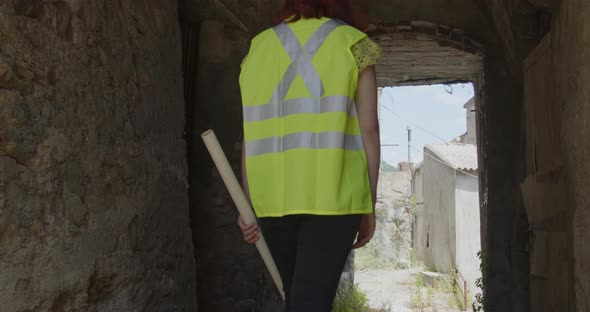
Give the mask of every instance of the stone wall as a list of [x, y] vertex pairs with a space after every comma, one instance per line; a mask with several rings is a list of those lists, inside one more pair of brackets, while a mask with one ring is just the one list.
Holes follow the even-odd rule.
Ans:
[[[240, 148], [241, 120], [237, 75], [250, 38], [270, 24], [274, 1], [180, 1], [187, 18], [200, 25], [201, 35], [196, 96], [190, 146], [194, 164], [188, 181], [183, 137], [184, 117], [177, 8], [174, 2], [129, 0], [63, 1], [10, 0], [0, 2], [0, 268], [0, 311], [70, 311], [99, 310], [122, 311], [166, 311], [193, 310], [195, 305], [195, 274], [188, 222], [186, 188], [191, 183], [191, 213], [199, 272], [200, 309], [274, 309], [279, 301], [253, 247], [242, 244], [235, 222], [236, 213], [198, 137], [199, 131], [214, 126], [237, 171]], [[457, 27], [486, 46], [484, 85], [477, 86], [482, 198], [482, 237], [486, 251], [487, 311], [528, 311], [528, 225], [519, 192], [519, 180], [523, 175], [521, 63], [543, 35], [547, 13], [530, 6], [541, 1], [508, 0], [368, 1], [360, 4], [372, 22], [398, 24], [402, 21], [423, 20]], [[577, 311], [589, 310], [588, 230], [587, 155], [588, 85], [588, 25], [582, 18], [590, 13], [589, 4], [582, 0], [562, 0], [552, 28], [558, 95], [563, 108], [562, 133], [567, 154], [566, 168], [572, 203], [572, 232], [576, 303]]]
[[528, 238], [528, 224], [520, 192], [520, 183], [523, 163], [521, 153], [522, 77], [513, 75], [502, 51], [489, 50], [485, 63], [486, 71], [485, 95], [478, 111], [478, 127], [482, 127], [478, 137], [479, 147], [481, 215], [482, 221], [482, 247], [485, 252], [486, 311], [529, 311], [529, 255], [527, 250]]
[[512, 0], [486, 1], [480, 0], [481, 5], [496, 34], [494, 40], [487, 43], [483, 84], [476, 91], [478, 139], [478, 162], [480, 166], [480, 192], [482, 227], [481, 232], [485, 269], [484, 275], [486, 311], [530, 311], [530, 293], [529, 284], [530, 274], [528, 246], [529, 242], [528, 224], [520, 192], [520, 182], [524, 177], [522, 122], [523, 107], [522, 102], [522, 62], [542, 36], [538, 13], [528, 1]]
[[[522, 129], [522, 62], [546, 32], [551, 14], [532, 5], [538, 3], [556, 3], [560, 1], [488, 0], [473, 1], [453, 0], [437, 1], [369, 0], [358, 4], [371, 23], [397, 25], [405, 21], [422, 20], [463, 29], [466, 35], [485, 45], [485, 74], [476, 86], [479, 151], [481, 169], [482, 240], [485, 249], [487, 311], [530, 311], [529, 280], [530, 276], [528, 247], [529, 241], [529, 226], [520, 193], [520, 183], [524, 176]], [[581, 18], [588, 6], [581, 0], [562, 0], [563, 8], [555, 14], [554, 30], [557, 40], [555, 45], [559, 82], [564, 103], [564, 134], [570, 157], [568, 161], [569, 183], [576, 201], [574, 207], [577, 225], [575, 232], [581, 238], [587, 231], [584, 209], [587, 203], [582, 190], [587, 174], [583, 154], [586, 139], [578, 134], [584, 127], [584, 112], [580, 107], [588, 95], [582, 82], [586, 76], [583, 59], [587, 52], [582, 45], [587, 43]], [[249, 38], [266, 23], [268, 15], [259, 12], [268, 2], [243, 2], [223, 1], [250, 30], [247, 35], [238, 31], [238, 27], [227, 14], [221, 19], [226, 29], [216, 38], [228, 41], [220, 46], [225, 48], [225, 59], [210, 61], [201, 79], [214, 79], [199, 86], [202, 92], [222, 94], [222, 98], [217, 100], [210, 94], [201, 95], [201, 106], [205, 122], [222, 129], [224, 148], [236, 154], [240, 131], [234, 123], [239, 121], [239, 100], [235, 90], [228, 90], [221, 85], [228, 82], [219, 73], [229, 69], [227, 76], [234, 75], [241, 59], [247, 48], [239, 38]], [[576, 249], [576, 273], [588, 272], [583, 263], [586, 255], [580, 238]], [[229, 224], [235, 216], [228, 211], [218, 214], [217, 218]], [[578, 283], [578, 298], [583, 298], [588, 288], [581, 279]], [[210, 177], [210, 163], [201, 167], [197, 171]], [[207, 198], [212, 189], [206, 188], [199, 197]], [[232, 280], [229, 272], [224, 280]], [[239, 246], [238, 242], [232, 241], [232, 246]], [[195, 4], [204, 1], [186, 1]], [[211, 233], [207, 227], [202, 233]], [[568, 75], [573, 75], [576, 79], [570, 80]], [[236, 231], [228, 226], [227, 231]], [[198, 209], [212, 209], [204, 206]], [[210, 180], [203, 178], [205, 184]]]
[[411, 169], [404, 171], [387, 173], [381, 172], [378, 190], [378, 199], [376, 207], [376, 212], [379, 216], [375, 237], [381, 246], [382, 255], [393, 261], [402, 267], [408, 266], [411, 260], [412, 238], [413, 209], [411, 201]]
[[18, 0], [0, 2], [0, 273], [0, 311], [195, 311], [195, 272], [188, 215], [185, 142], [182, 137], [184, 118], [180, 64], [180, 40], [176, 5], [172, 2], [151, 0], [45, 1]]
[[412, 244], [412, 226], [414, 218], [412, 209], [411, 196], [411, 171], [402, 171], [400, 172], [381, 172], [380, 174], [377, 192], [377, 201], [375, 209], [376, 213], [376, 230], [373, 238], [367, 246], [356, 251], [355, 266], [360, 269], [378, 269], [395, 267], [402, 268], [406, 268], [410, 265]]
[[210, 128], [214, 130], [236, 174], [240, 175], [240, 165], [242, 133], [242, 110], [238, 79], [240, 71], [240, 65], [248, 50], [250, 38], [258, 32], [247, 33], [226, 20], [220, 19], [208, 19], [200, 23], [200, 36], [195, 98], [192, 102], [194, 114], [191, 137], [191, 189], [190, 193], [192, 225], [194, 230], [195, 254], [197, 265], [199, 308], [205, 311], [218, 312], [235, 311], [281, 311], [282, 301], [255, 247], [244, 242], [237, 224], [238, 213], [210, 158], [200, 138], [200, 133]]
[[560, 9], [556, 12], [552, 30], [553, 45], [553, 60], [557, 85], [557, 98], [562, 109], [562, 123], [561, 137], [565, 146], [567, 181], [571, 208], [572, 231], [569, 236], [573, 241], [573, 278], [575, 297], [575, 307], [570, 307], [569, 311], [590, 311], [590, 248], [588, 242], [590, 234], [590, 195], [587, 188], [590, 183], [590, 165], [588, 161], [590, 142], [590, 129], [588, 123], [590, 119], [590, 64], [590, 28], [587, 17], [590, 12], [590, 3], [583, 0], [563, 0]]
[[565, 185], [564, 155], [560, 136], [561, 128], [561, 102], [556, 99], [554, 70], [551, 46], [551, 35], [548, 34], [525, 61], [523, 66], [524, 78], [524, 123], [526, 143], [526, 177], [521, 186], [523, 199], [530, 225], [530, 273], [531, 310], [540, 312], [562, 310], [572, 303], [573, 294], [572, 275], [573, 270], [571, 261], [572, 249], [567, 233], [571, 231], [569, 217], [568, 191]]
[[[587, 61], [589, 53], [588, 47], [588, 24], [583, 18], [590, 10], [590, 5], [582, 0], [542, 1], [529, 1], [528, 6], [536, 5], [539, 10], [535, 21], [528, 20], [528, 27], [519, 13], [532, 10], [515, 0], [499, 1], [481, 1], [488, 10], [505, 47], [507, 63], [506, 69], [493, 65], [489, 66], [487, 81], [491, 82], [486, 93], [490, 99], [495, 98], [504, 103], [514, 88], [500, 87], [498, 75], [507, 76], [513, 71], [512, 78], [504, 77], [504, 81], [521, 81], [519, 71], [522, 59], [530, 54], [532, 48], [549, 29], [549, 21], [553, 12], [553, 20], [550, 26], [552, 40], [553, 60], [558, 105], [561, 110], [561, 139], [564, 145], [565, 163], [565, 173], [571, 202], [562, 204], [570, 206], [569, 240], [573, 241], [573, 255], [563, 255], [563, 261], [572, 260], [574, 269], [572, 273], [565, 271], [563, 275], [572, 275], [576, 300], [560, 298], [547, 301], [552, 304], [565, 301], [574, 302], [573, 306], [559, 306], [560, 311], [587, 311], [590, 305], [588, 266], [590, 253], [585, 244], [589, 226], [587, 185], [590, 172], [584, 158], [589, 143], [586, 134], [588, 115], [585, 108], [590, 97], [590, 90], [587, 83], [589, 76]], [[524, 285], [526, 271], [522, 271], [529, 256], [525, 250], [528, 238], [526, 216], [521, 208], [511, 212], [499, 210], [495, 212], [488, 211], [487, 243], [488, 251], [487, 263], [488, 267], [487, 294], [488, 310], [522, 310], [530, 308], [523, 299], [528, 300], [528, 285]], [[520, 116], [520, 102], [504, 106], [504, 111], [490, 112], [497, 103], [486, 103], [483, 113], [487, 115], [485, 122], [491, 124], [495, 118], [491, 114], [505, 114], [508, 107], [513, 116]], [[511, 218], [513, 222], [512, 238], [505, 234], [490, 217], [498, 220]], [[492, 165], [483, 161], [486, 170], [505, 169], [507, 162]], [[513, 284], [514, 291], [510, 292], [501, 290], [500, 284]], [[523, 166], [520, 158], [521, 165], [513, 167], [514, 172], [522, 176]], [[484, 203], [492, 209], [490, 199], [484, 196]], [[491, 257], [489, 247], [501, 252]], [[509, 200], [519, 206], [520, 198]], [[485, 157], [493, 158], [491, 148]], [[507, 151], [504, 147], [500, 153], [517, 153]], [[495, 207], [509, 207], [506, 203]], [[502, 193], [509, 194], [508, 187]], [[525, 150], [523, 145], [518, 150]]]
[[[518, 188], [520, 137], [522, 78], [518, 76], [520, 64], [515, 58], [527, 56], [522, 51], [535, 43], [534, 29], [536, 14], [524, 1], [421, 0], [410, 3], [402, 0], [371, 0], [357, 3], [369, 23], [391, 25], [417, 20], [438, 23], [463, 30], [465, 35], [482, 43], [486, 50], [486, 77], [479, 80], [477, 99], [481, 106], [478, 118], [482, 135], [481, 164], [487, 168], [482, 173], [483, 206], [482, 221], [484, 234], [482, 238], [489, 247], [488, 258], [490, 311], [526, 310], [528, 299], [528, 254], [526, 254], [527, 232], [521, 221], [524, 214]], [[199, 0], [184, 0], [183, 13], [201, 22], [201, 35], [199, 69], [195, 115], [195, 129], [203, 130], [213, 126], [217, 131], [225, 151], [236, 157], [241, 134], [241, 122], [239, 96], [236, 87], [239, 64], [247, 51], [248, 40], [260, 30], [270, 25], [272, 1], [247, 2], [232, 0], [211, 1], [212, 7]], [[193, 136], [193, 152], [195, 165], [191, 170], [193, 190], [191, 194], [193, 223], [198, 230], [195, 236], [200, 285], [199, 294], [209, 294], [211, 282], [218, 279], [220, 285], [231, 283], [238, 273], [236, 255], [230, 255], [232, 263], [222, 266], [217, 257], [202, 257], [201, 253], [224, 255], [223, 248], [207, 238], [226, 234], [232, 251], [243, 248], [234, 225], [236, 217], [233, 210], [209, 204], [217, 194], [223, 194], [223, 187], [216, 189], [212, 187], [211, 165], [197, 137]], [[212, 304], [221, 300], [240, 301], [248, 292], [248, 282], [235, 295], [221, 289], [215, 290], [218, 297], [202, 298]], [[245, 278], [257, 286], [259, 272], [247, 272]], [[222, 277], [216, 277], [209, 268], [223, 271]], [[255, 260], [255, 252], [243, 257]], [[230, 207], [227, 196], [223, 205]], [[268, 289], [272, 291], [272, 285], [264, 284]], [[237, 172], [240, 166], [234, 163]]]

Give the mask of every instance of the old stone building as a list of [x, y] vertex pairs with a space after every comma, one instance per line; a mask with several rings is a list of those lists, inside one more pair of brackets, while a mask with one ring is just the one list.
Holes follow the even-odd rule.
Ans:
[[[5, 0], [0, 2], [0, 311], [279, 311], [279, 298], [253, 247], [242, 243], [235, 222], [237, 216], [198, 134], [213, 127], [237, 170], [241, 136], [241, 112], [238, 82], [239, 66], [254, 35], [272, 23], [278, 0], [182, 0], [178, 1], [136, 0]], [[590, 233], [589, 150], [590, 88], [590, 3], [586, 0], [366, 0], [357, 4], [368, 24], [366, 31], [384, 47], [385, 54], [378, 66], [379, 86], [408, 85], [470, 81], [475, 82], [481, 190], [482, 244], [484, 248], [486, 311], [590, 311]]]

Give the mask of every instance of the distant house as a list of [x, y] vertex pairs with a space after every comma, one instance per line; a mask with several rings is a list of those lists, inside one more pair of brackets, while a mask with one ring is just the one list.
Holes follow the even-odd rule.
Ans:
[[424, 224], [425, 220], [423, 207], [424, 203], [423, 192], [423, 173], [422, 168], [424, 163], [421, 162], [415, 166], [412, 175], [412, 182], [411, 189], [414, 203], [415, 217], [413, 222], [412, 241], [413, 245], [412, 246], [416, 254], [417, 258], [423, 260], [425, 257], [425, 248], [423, 248], [427, 233]]
[[[476, 145], [460, 142], [470, 137], [469, 126], [467, 133], [461, 137], [459, 142], [441, 143], [426, 145], [424, 149], [424, 161], [414, 169], [412, 188], [416, 202], [416, 217], [414, 231], [414, 245], [418, 258], [424, 262], [426, 266], [442, 272], [450, 271], [456, 268], [467, 281], [472, 294], [476, 291], [475, 280], [481, 276], [477, 254], [481, 250], [480, 231], [480, 220], [477, 151]], [[468, 107], [468, 117], [470, 112]]]

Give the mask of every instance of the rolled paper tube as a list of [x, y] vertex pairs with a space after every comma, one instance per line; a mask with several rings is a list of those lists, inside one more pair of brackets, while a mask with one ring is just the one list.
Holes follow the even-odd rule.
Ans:
[[[247, 225], [256, 222], [256, 217], [250, 205], [248, 200], [241, 187], [219, 143], [213, 130], [208, 130], [202, 134], [202, 138], [221, 176], [242, 218]], [[285, 296], [283, 289], [283, 285], [277, 268], [263, 236], [262, 232], [259, 232], [259, 239], [255, 244], [275, 284], [284, 300]]]

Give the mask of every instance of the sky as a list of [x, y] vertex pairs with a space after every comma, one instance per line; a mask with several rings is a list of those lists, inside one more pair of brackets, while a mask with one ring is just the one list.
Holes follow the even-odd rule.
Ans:
[[473, 97], [474, 92], [472, 84], [455, 84], [450, 86], [438, 85], [426, 86], [392, 87], [384, 88], [381, 97], [380, 118], [381, 144], [400, 144], [400, 147], [392, 147], [382, 146], [382, 160], [394, 166], [408, 158], [408, 142], [407, 127], [412, 128], [411, 162], [418, 163], [423, 160], [423, 147], [427, 144], [452, 140], [466, 132], [466, 111], [462, 106]]

